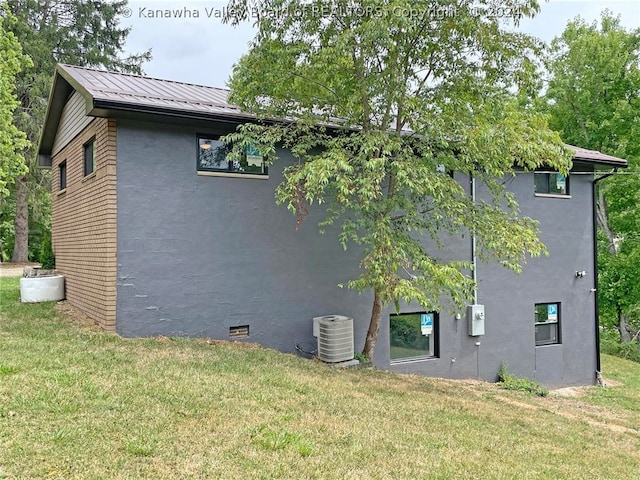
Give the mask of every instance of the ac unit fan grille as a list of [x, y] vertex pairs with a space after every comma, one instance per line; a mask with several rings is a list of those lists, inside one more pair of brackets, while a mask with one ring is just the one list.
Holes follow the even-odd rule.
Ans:
[[318, 355], [319, 359], [326, 362], [333, 363], [348, 361], [354, 358], [353, 319], [349, 317], [333, 315], [318, 318], [319, 327], [318, 336]]

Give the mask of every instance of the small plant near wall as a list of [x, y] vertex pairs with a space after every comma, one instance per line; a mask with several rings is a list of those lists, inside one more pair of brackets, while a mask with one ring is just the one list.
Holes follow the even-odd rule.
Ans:
[[517, 390], [522, 391], [543, 397], [548, 395], [548, 389], [537, 382], [526, 378], [521, 378], [511, 374], [508, 370], [508, 366], [504, 363], [502, 363], [498, 374], [498, 382], [501, 387], [510, 390]]
[[52, 247], [52, 241], [51, 236], [48, 232], [47, 234], [45, 234], [42, 242], [40, 254], [39, 259], [41, 264], [41, 268], [45, 270], [51, 270], [55, 268], [55, 256]]
[[360, 352], [354, 352], [354, 358], [360, 362], [362, 364], [366, 364], [370, 363], [369, 359], [362, 353]]

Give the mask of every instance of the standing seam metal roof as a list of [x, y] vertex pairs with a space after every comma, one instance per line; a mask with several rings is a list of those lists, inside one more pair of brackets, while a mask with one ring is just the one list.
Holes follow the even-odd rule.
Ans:
[[158, 79], [130, 74], [103, 71], [68, 65], [59, 65], [59, 68], [70, 76], [96, 100], [98, 100], [156, 108], [166, 108], [176, 110], [216, 114], [243, 114], [237, 106], [228, 103], [229, 90], [174, 81]]
[[599, 163], [603, 163], [622, 166], [627, 166], [627, 161], [620, 158], [601, 153], [602, 152], [587, 149], [571, 145], [567, 145], [570, 149], [574, 151], [574, 160], [585, 160], [594, 162]]
[[[212, 117], [227, 116], [238, 118], [255, 119], [255, 116], [242, 111], [239, 107], [228, 102], [230, 91], [227, 89], [153, 78], [144, 76], [99, 70], [83, 67], [59, 64], [58, 72], [77, 89], [84, 90], [85, 96], [91, 96], [94, 104], [106, 103], [123, 110], [138, 108], [182, 114], [198, 114], [204, 116], [211, 115]], [[566, 145], [575, 152], [573, 160], [624, 167], [628, 166], [626, 160], [579, 147]], [[39, 150], [49, 150], [56, 131], [49, 131], [49, 111]]]

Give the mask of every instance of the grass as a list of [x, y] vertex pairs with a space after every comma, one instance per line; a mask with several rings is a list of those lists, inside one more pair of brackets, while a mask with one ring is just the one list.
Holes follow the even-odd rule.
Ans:
[[601, 348], [602, 352], [611, 355], [634, 361], [640, 363], [640, 350], [636, 341], [634, 341], [627, 343], [621, 343], [618, 332], [613, 329], [605, 329], [601, 331]]
[[515, 390], [522, 391], [543, 397], [548, 395], [549, 393], [548, 389], [536, 381], [530, 379], [517, 377], [508, 371], [508, 366], [503, 362], [498, 373], [498, 384], [503, 388], [510, 390]]
[[604, 375], [621, 385], [604, 389], [593, 388], [580, 398], [539, 397], [481, 382], [443, 380], [393, 374], [372, 369], [342, 370], [250, 345], [183, 339], [126, 339], [74, 323], [51, 303], [25, 305], [18, 302], [17, 279], [1, 278], [0, 282], [0, 478], [11, 479], [364, 479], [552, 479], [565, 478], [640, 479], [640, 365], [604, 355]]

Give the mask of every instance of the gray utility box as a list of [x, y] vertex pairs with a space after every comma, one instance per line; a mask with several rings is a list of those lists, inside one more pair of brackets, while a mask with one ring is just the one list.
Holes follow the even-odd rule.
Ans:
[[353, 318], [340, 315], [328, 315], [313, 318], [313, 333], [318, 341], [318, 358], [325, 362], [334, 363], [348, 361], [354, 359], [354, 349]]
[[485, 334], [485, 305], [469, 305], [467, 308], [468, 330], [468, 336], [481, 336]]

